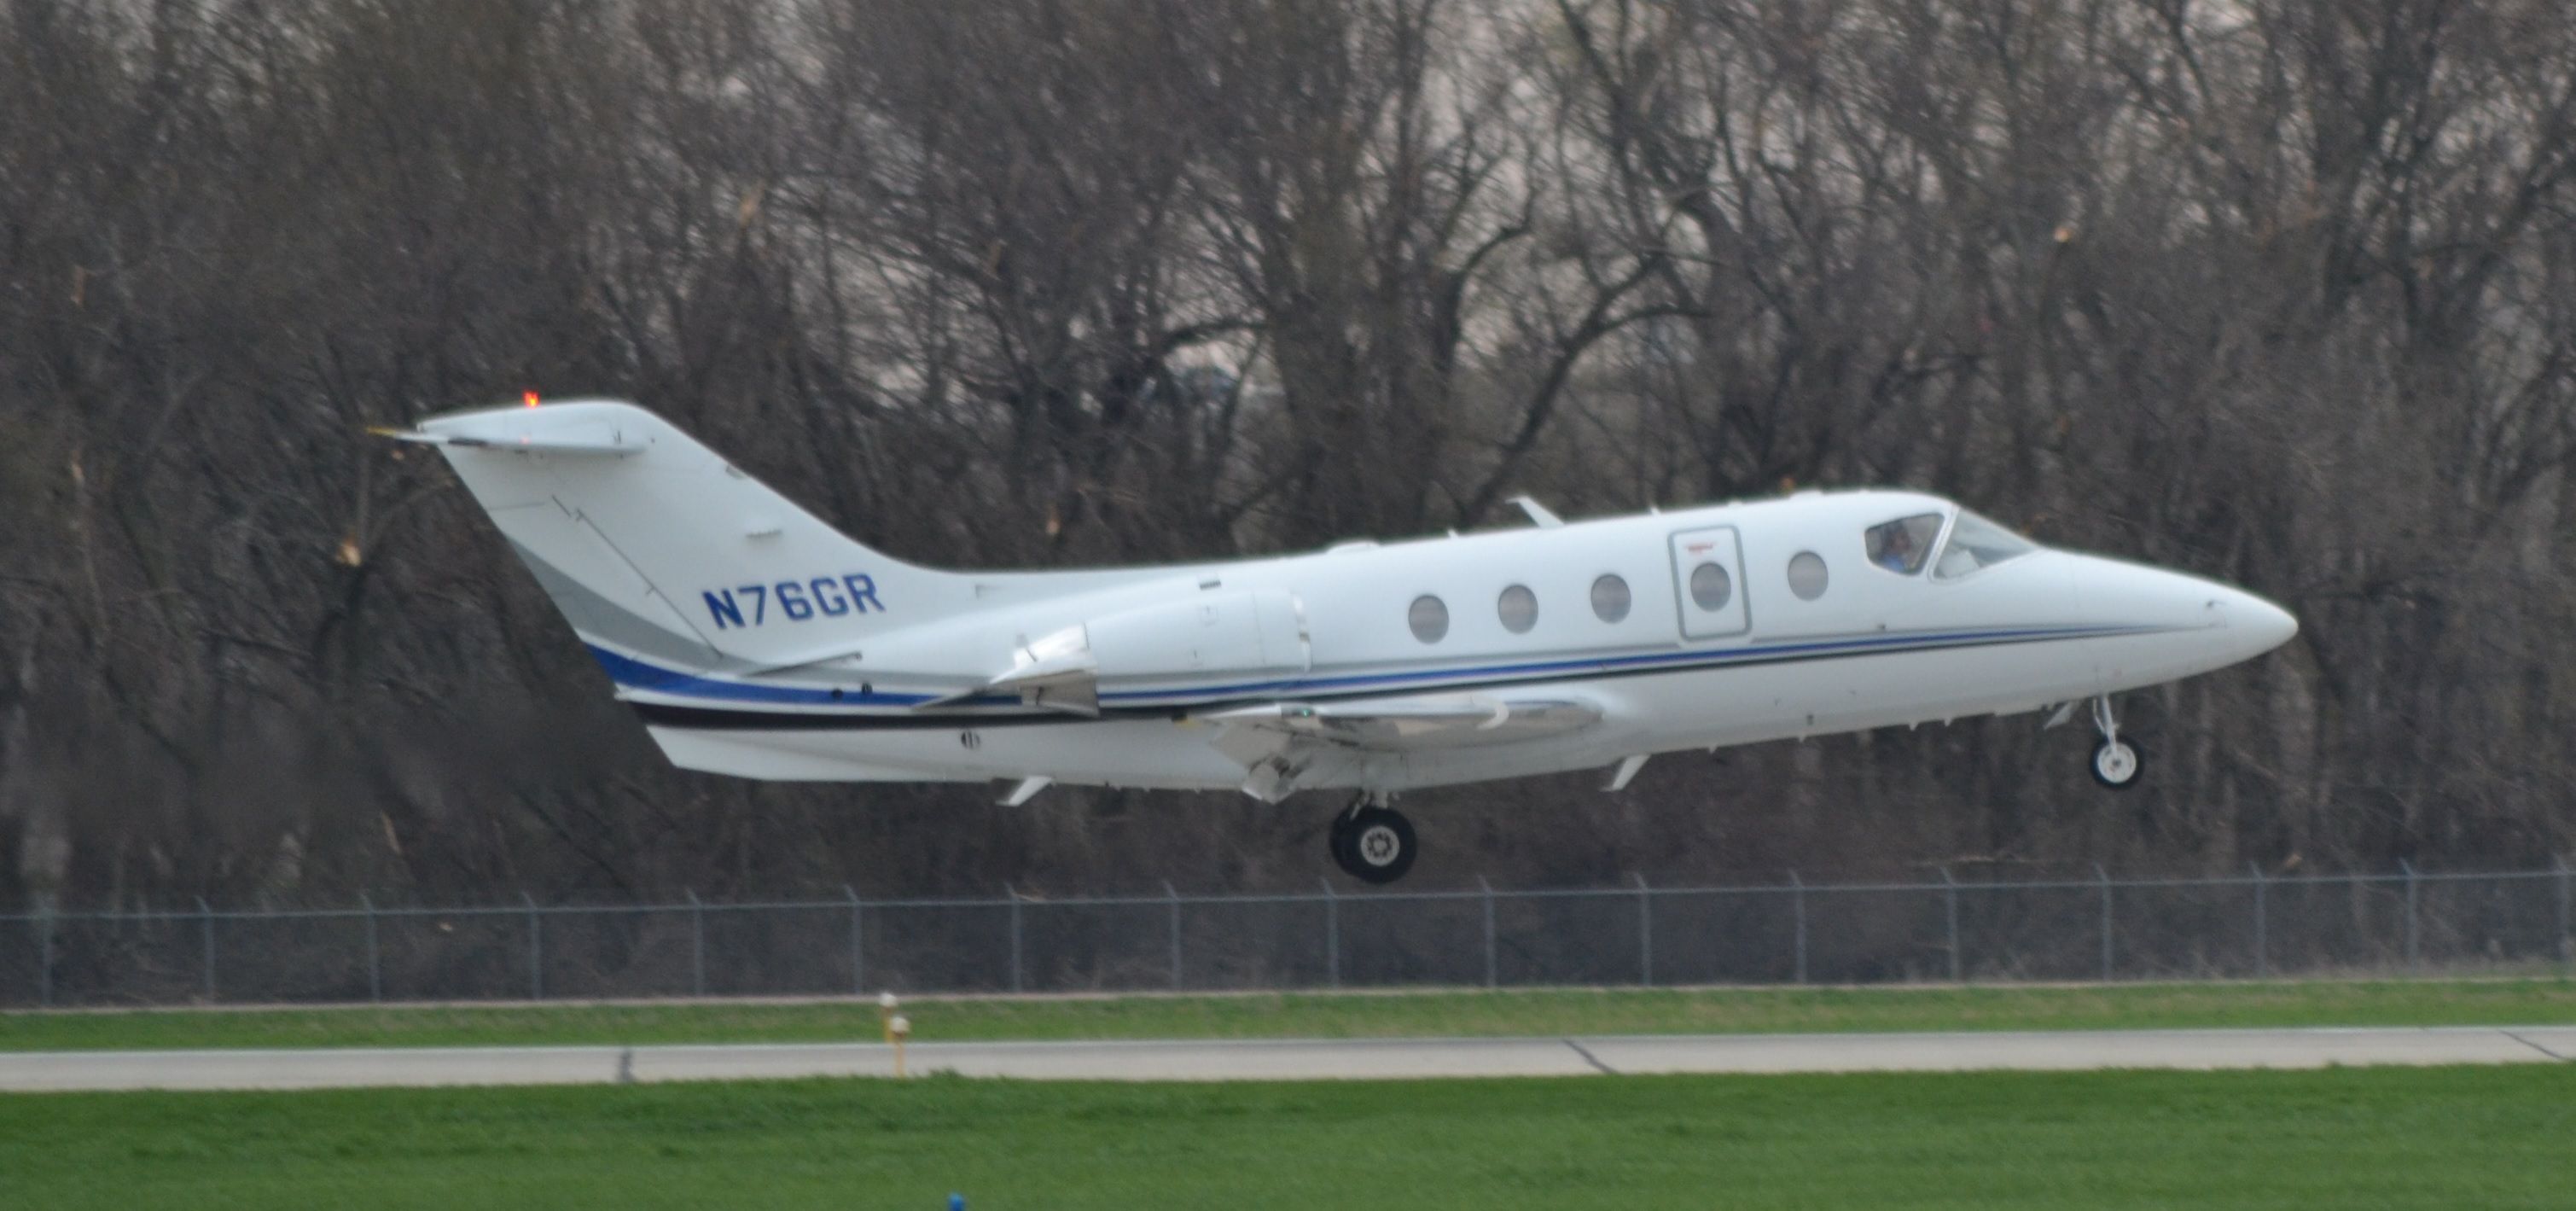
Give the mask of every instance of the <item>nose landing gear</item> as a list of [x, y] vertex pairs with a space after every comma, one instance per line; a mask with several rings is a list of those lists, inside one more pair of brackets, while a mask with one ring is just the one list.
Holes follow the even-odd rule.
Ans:
[[1414, 863], [1420, 849], [1410, 821], [1387, 805], [1383, 795], [1363, 793], [1332, 822], [1328, 840], [1330, 852], [1337, 864], [1352, 877], [1371, 884], [1388, 884], [1402, 877]]
[[2093, 699], [2093, 720], [2102, 737], [2102, 743], [2094, 750], [2089, 765], [2091, 776], [2101, 786], [2115, 790], [2125, 790], [2136, 784], [2142, 770], [2142, 754], [2134, 743], [2121, 739], [2109, 696], [2105, 695]]

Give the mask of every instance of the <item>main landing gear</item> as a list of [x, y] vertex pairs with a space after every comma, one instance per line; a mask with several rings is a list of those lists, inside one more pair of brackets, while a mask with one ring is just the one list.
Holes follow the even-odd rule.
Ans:
[[2101, 786], [2115, 790], [2125, 790], [2135, 785], [2142, 770], [2142, 755], [2134, 743], [2121, 739], [2109, 696], [2105, 695], [2093, 699], [2093, 716], [2095, 725], [2103, 740], [2093, 753], [2089, 765], [2091, 776]]
[[1328, 838], [1330, 851], [1338, 866], [1353, 877], [1371, 884], [1388, 884], [1402, 877], [1414, 863], [1420, 850], [1413, 828], [1403, 815], [1386, 805], [1386, 796], [1364, 792], [1333, 820]]

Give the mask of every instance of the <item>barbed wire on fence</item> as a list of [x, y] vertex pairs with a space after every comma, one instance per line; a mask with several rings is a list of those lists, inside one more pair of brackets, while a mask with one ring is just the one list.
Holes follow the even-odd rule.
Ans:
[[866, 995], [874, 992], [969, 993], [1286, 990], [1402, 986], [1692, 985], [2176, 979], [2445, 970], [2544, 970], [2576, 964], [2570, 917], [2576, 873], [2563, 859], [2546, 869], [2478, 873], [2276, 874], [2135, 880], [2109, 877], [2008, 882], [1898, 882], [1655, 887], [1640, 875], [1621, 887], [1546, 889], [1339, 892], [1327, 881], [1311, 892], [1105, 896], [869, 899], [846, 887], [838, 898], [726, 902], [541, 905], [525, 894], [514, 904], [313, 908], [55, 912], [0, 916], [0, 1005], [57, 1006]]

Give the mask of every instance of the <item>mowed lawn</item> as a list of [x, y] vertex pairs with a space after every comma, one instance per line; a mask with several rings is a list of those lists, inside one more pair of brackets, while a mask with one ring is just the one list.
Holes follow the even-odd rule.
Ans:
[[[1317, 1037], [1552, 1036], [1621, 1034], [2402, 1025], [2535, 1025], [2576, 1023], [2576, 978], [2355, 982], [2305, 981], [2074, 986], [1914, 987], [1652, 990], [1624, 989], [913, 1000], [903, 1006], [920, 1040]], [[878, 1009], [868, 1001], [799, 1003], [702, 1003], [94, 1012], [0, 1013], [0, 1051], [163, 1048], [815, 1042], [878, 1038]]]
[[2272, 1072], [1677, 1077], [1217, 1085], [1053, 1084], [952, 1079], [295, 1093], [0, 1095], [0, 1205], [16, 1208], [620, 1208], [939, 1208], [953, 1189], [977, 1208], [1639, 1208], [2567, 1208], [2576, 1193], [2576, 1067], [2523, 1067]]

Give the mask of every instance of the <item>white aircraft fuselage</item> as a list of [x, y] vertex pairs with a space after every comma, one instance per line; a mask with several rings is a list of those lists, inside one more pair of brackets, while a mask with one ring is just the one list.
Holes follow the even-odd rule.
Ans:
[[[1319, 553], [1190, 565], [1075, 572], [953, 573], [902, 564], [839, 534], [647, 411], [620, 402], [583, 401], [449, 415], [397, 436], [438, 444], [676, 765], [749, 778], [860, 781], [1017, 780], [1021, 799], [1048, 783], [1245, 791], [1272, 801], [1301, 789], [1356, 789], [1367, 807], [1398, 791], [1591, 767], [1616, 768], [1621, 785], [1652, 754], [2047, 708], [2212, 671], [2273, 649], [2296, 632], [2288, 613], [2242, 590], [2178, 572], [2032, 545], [1938, 497], [1907, 491], [1831, 491], [1560, 524], [1533, 504], [1531, 527], [1395, 542], [1351, 542]], [[2136, 769], [2104, 702], [2096, 777], [2124, 786]]]

